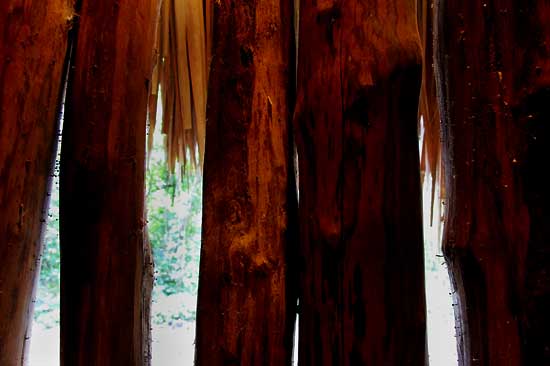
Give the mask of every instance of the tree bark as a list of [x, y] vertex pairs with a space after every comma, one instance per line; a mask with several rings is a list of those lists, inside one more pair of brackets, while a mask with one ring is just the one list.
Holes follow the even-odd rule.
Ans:
[[154, 0], [88, 1], [82, 3], [76, 49], [68, 88], [61, 163], [60, 219], [61, 251], [61, 364], [68, 366], [86, 365], [97, 366], [143, 365], [149, 361], [142, 341], [146, 335], [144, 315], [149, 302], [143, 295], [148, 294], [143, 276], [147, 274], [144, 238], [144, 188], [145, 144], [148, 87], [153, 57], [154, 24], [158, 15], [158, 2]]
[[299, 362], [301, 366], [316, 365], [425, 365], [427, 361], [421, 198], [417, 126], [418, 102], [421, 78], [421, 51], [416, 19], [416, 2], [409, 0], [341, 2], [302, 0], [300, 11], [300, 36], [298, 64], [298, 97], [295, 117], [299, 163], [301, 252], [303, 268], [301, 277]]
[[48, 199], [57, 142], [58, 118], [60, 98], [63, 86], [63, 72], [66, 58], [68, 33], [72, 17], [71, 1], [63, 0], [34, 1], [2, 0], [0, 4], [0, 210], [0, 256], [2, 263], [0, 270], [0, 365], [13, 366], [22, 364], [32, 321], [32, 300], [39, 270], [43, 226], [47, 218]]
[[505, 366], [550, 364], [550, 275], [550, 179], [546, 171], [550, 149], [549, 105], [550, 101], [550, 7], [547, 1], [525, 1], [497, 0], [482, 2], [439, 0], [437, 4], [436, 41], [437, 76], [443, 126], [444, 159], [446, 172], [447, 204], [444, 250], [455, 290], [460, 365], [493, 365]]
[[286, 0], [261, 0], [254, 2], [235, 0], [224, 0], [214, 3], [214, 44], [207, 111], [207, 134], [204, 172], [203, 227], [197, 317], [196, 366], [238, 365], [243, 366], [269, 366], [290, 365], [296, 301], [290, 260], [293, 243], [289, 223], [295, 204], [292, 199], [289, 134], [290, 112], [290, 91], [294, 86], [289, 82], [293, 69], [290, 58], [291, 39], [291, 2]]

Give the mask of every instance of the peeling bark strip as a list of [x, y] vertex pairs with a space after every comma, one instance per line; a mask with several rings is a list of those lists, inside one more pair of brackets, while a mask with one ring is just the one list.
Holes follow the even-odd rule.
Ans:
[[238, 365], [243, 366], [278, 366], [291, 364], [293, 326], [296, 300], [293, 294], [287, 260], [289, 246], [294, 244], [289, 240], [288, 221], [294, 206], [288, 198], [292, 186], [289, 182], [290, 173], [289, 114], [290, 76], [294, 68], [289, 65], [291, 42], [291, 2], [286, 0], [261, 0], [255, 1], [223, 0], [214, 4], [214, 45], [207, 111], [207, 132], [204, 174], [203, 228], [197, 316], [196, 366]]
[[154, 23], [158, 14], [157, 0], [83, 0], [76, 50], [67, 96], [61, 167], [61, 364], [68, 366], [86, 365], [119, 366], [142, 365], [148, 361], [142, 342], [144, 336], [142, 315], [147, 313], [148, 302], [143, 296], [143, 275], [148, 273], [144, 265], [144, 182], [145, 132], [148, 78], [151, 73], [152, 49], [154, 34]]
[[299, 365], [371, 365], [375, 366], [426, 365], [426, 340], [422, 224], [417, 127], [418, 100], [421, 80], [421, 58], [414, 0], [363, 1], [353, 0], [342, 2], [302, 0], [300, 11], [300, 37], [298, 65], [298, 98], [295, 123], [299, 160], [301, 250], [303, 263], [300, 304], [300, 334]]
[[3, 262], [0, 268], [0, 366], [21, 366], [24, 354], [26, 331], [32, 321], [32, 298], [40, 264], [42, 230], [46, 219], [48, 202], [47, 193], [50, 187], [55, 153], [58, 123], [57, 115], [67, 48], [67, 36], [72, 15], [71, 2], [66, 0], [39, 0], [35, 1], [1, 0], [0, 6], [0, 257]]
[[548, 165], [550, 149], [550, 4], [546, 1], [517, 1], [507, 0], [477, 1], [439, 0], [437, 9], [436, 50], [438, 85], [443, 123], [444, 156], [448, 202], [444, 248], [456, 292], [460, 365], [485, 366], [550, 365], [550, 199]]

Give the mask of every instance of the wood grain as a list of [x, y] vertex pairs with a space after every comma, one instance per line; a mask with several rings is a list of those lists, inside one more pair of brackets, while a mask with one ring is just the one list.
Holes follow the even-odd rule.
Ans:
[[145, 144], [148, 86], [151, 73], [156, 20], [158, 15], [158, 2], [154, 0], [86, 1], [82, 3], [75, 56], [72, 63], [67, 98], [61, 164], [60, 208], [61, 262], [61, 366], [120, 366], [143, 365], [149, 362], [143, 340], [149, 331], [143, 329], [149, 301], [143, 297], [149, 293], [144, 278], [149, 272], [144, 240], [144, 188]]
[[40, 0], [36, 1], [2, 0], [0, 4], [0, 257], [3, 263], [0, 267], [0, 366], [21, 366], [30, 334], [26, 334], [32, 322], [33, 305], [32, 300], [40, 266], [42, 232], [46, 222], [50, 188], [57, 140], [59, 107], [67, 49], [68, 37], [72, 16], [72, 2], [65, 0]]
[[289, 81], [293, 69], [290, 58], [291, 38], [291, 2], [286, 0], [259, 0], [254, 2], [230, 0], [222, 0], [214, 4], [213, 56], [207, 107], [207, 122], [203, 201], [203, 227], [197, 317], [196, 366], [238, 365], [243, 366], [279, 366], [291, 364], [292, 344], [296, 299], [293, 289], [296, 283], [291, 267], [291, 250], [295, 245], [289, 223], [295, 204], [292, 199], [289, 132], [290, 118], [290, 92], [293, 88]]
[[295, 118], [299, 162], [301, 278], [299, 340], [299, 364], [303, 366], [392, 365], [426, 365], [426, 337], [422, 223], [417, 121], [421, 76], [421, 50], [416, 18], [416, 2], [407, 0], [359, 1], [302, 0], [300, 10], [297, 104]]
[[444, 235], [444, 248], [455, 290], [460, 365], [509, 366], [550, 365], [550, 274], [550, 178], [546, 171], [550, 152], [550, 4], [546, 1], [526, 1], [498, 0], [479, 2], [438, 0], [436, 12], [436, 68], [443, 126], [443, 143], [447, 193], [446, 229]]

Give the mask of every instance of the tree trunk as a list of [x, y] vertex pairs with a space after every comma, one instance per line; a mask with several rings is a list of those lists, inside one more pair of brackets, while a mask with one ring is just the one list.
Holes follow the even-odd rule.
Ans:
[[289, 217], [293, 211], [291, 175], [289, 133], [289, 101], [293, 85], [289, 82], [293, 67], [290, 61], [291, 35], [291, 2], [286, 0], [260, 0], [254, 3], [236, 0], [223, 0], [214, 4], [214, 45], [207, 111], [208, 120], [204, 175], [203, 228], [197, 316], [196, 366], [238, 365], [243, 366], [270, 366], [290, 365], [292, 352], [292, 337], [296, 299], [292, 287], [294, 283], [288, 261], [292, 244]]
[[49, 190], [51, 183], [57, 139], [59, 103], [63, 85], [63, 72], [66, 58], [68, 33], [72, 16], [71, 2], [64, 0], [33, 1], [1, 0], [0, 5], [0, 212], [0, 256], [2, 263], [0, 270], [0, 365], [7, 366], [21, 365], [28, 337], [26, 333], [32, 322], [32, 300], [40, 264], [42, 232], [47, 215]]
[[421, 51], [416, 19], [416, 2], [411, 0], [334, 2], [302, 0], [300, 11], [300, 38], [298, 64], [298, 99], [295, 122], [299, 161], [301, 253], [304, 267], [301, 280], [299, 361], [301, 366], [345, 365], [426, 365], [425, 303], [421, 198], [417, 126], [418, 102], [421, 78]]
[[148, 361], [142, 340], [147, 333], [142, 326], [147, 323], [142, 318], [149, 303], [144, 297], [145, 254], [144, 237], [144, 189], [145, 143], [148, 85], [153, 55], [154, 24], [158, 15], [158, 5], [156, 0], [123, 0], [117, 1], [83, 0], [77, 42], [68, 89], [62, 151], [61, 172], [61, 364], [66, 366], [89, 365], [115, 366], [126, 365], [143, 365]]
[[438, 0], [436, 34], [437, 75], [443, 125], [444, 159], [446, 170], [447, 206], [444, 248], [455, 290], [460, 365], [525, 366], [550, 364], [550, 275], [550, 178], [546, 171], [550, 149], [550, 10], [548, 1], [525, 1], [497, 0], [482, 2]]

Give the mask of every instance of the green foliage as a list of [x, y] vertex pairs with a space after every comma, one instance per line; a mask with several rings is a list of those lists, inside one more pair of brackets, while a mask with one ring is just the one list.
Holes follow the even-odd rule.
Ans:
[[41, 258], [41, 262], [40, 277], [36, 295], [34, 316], [36, 320], [46, 327], [51, 327], [59, 323], [59, 307], [60, 285], [60, 261], [59, 238], [59, 192], [58, 188], [59, 184], [58, 177], [56, 173], [50, 201], [50, 206], [46, 228], [43, 243], [43, 252]]
[[147, 190], [148, 224], [149, 236], [153, 251], [156, 279], [154, 291], [160, 291], [167, 296], [179, 293], [195, 294], [198, 286], [198, 272], [200, 249], [200, 230], [202, 210], [202, 179], [200, 174], [187, 171], [183, 178], [179, 179], [169, 173], [164, 162], [164, 157], [160, 146], [155, 146], [150, 156], [147, 178]]

